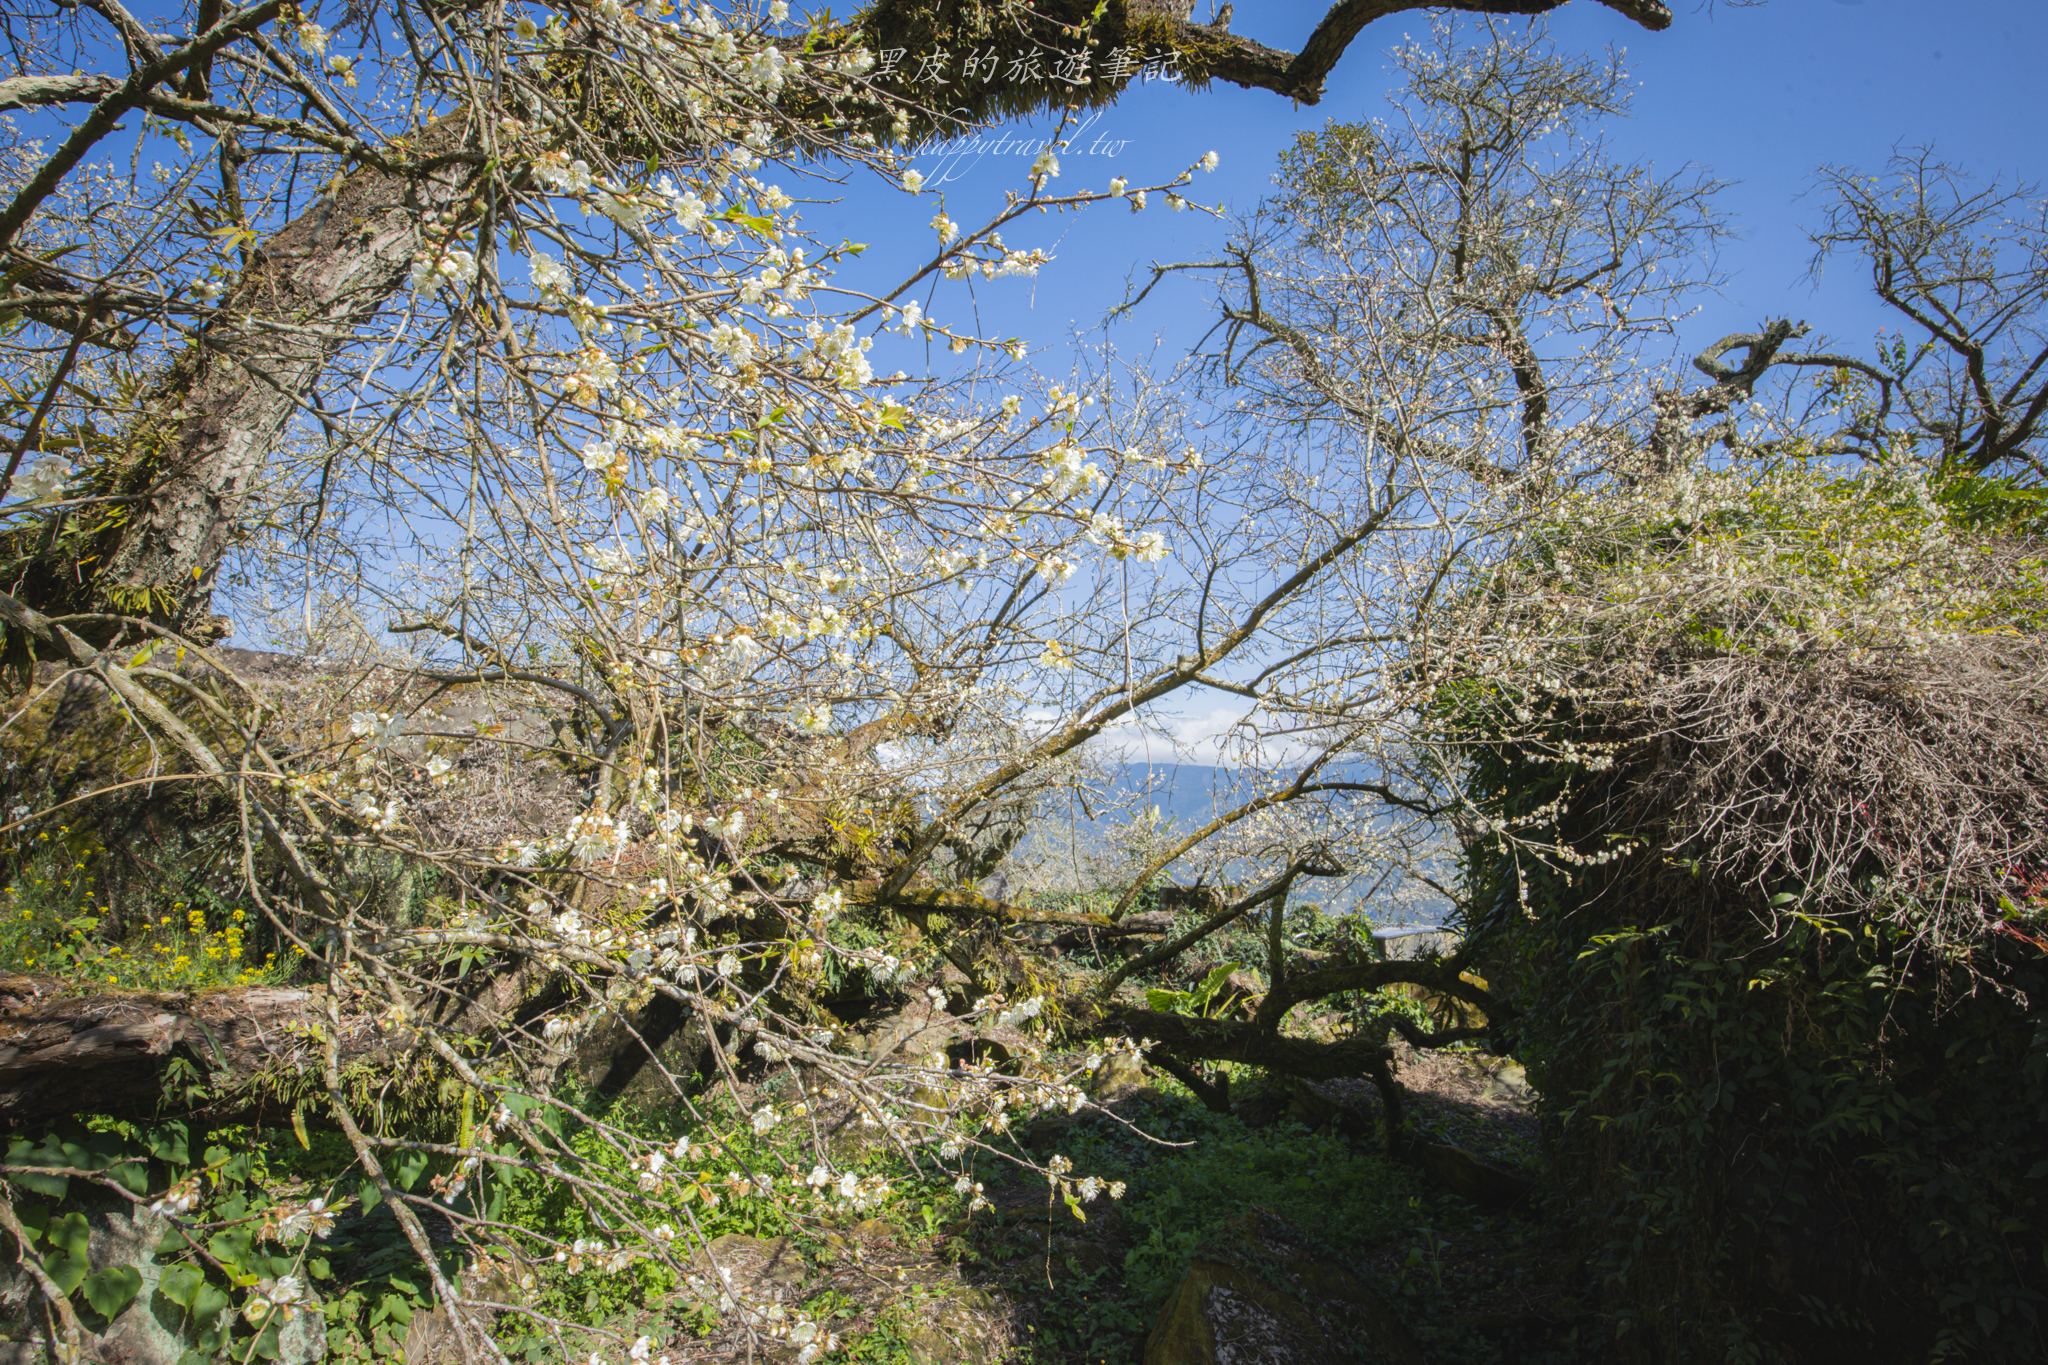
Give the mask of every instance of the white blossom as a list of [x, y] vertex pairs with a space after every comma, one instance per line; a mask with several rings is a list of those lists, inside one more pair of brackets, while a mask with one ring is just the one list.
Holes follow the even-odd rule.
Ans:
[[561, 262], [543, 254], [536, 252], [529, 256], [529, 274], [532, 285], [544, 295], [559, 295], [567, 292], [571, 283], [569, 271]]
[[11, 492], [30, 502], [39, 502], [53, 498], [62, 493], [75, 471], [70, 463], [55, 455], [44, 455], [15, 479]]

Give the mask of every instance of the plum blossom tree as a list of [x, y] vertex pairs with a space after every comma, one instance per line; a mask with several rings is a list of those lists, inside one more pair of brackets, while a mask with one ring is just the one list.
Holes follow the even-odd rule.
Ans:
[[[846, 24], [790, 25], [787, 8], [568, 6], [558, 12], [503, 5], [351, 16], [332, 34], [308, 10], [276, 0], [228, 10], [211, 4], [166, 33], [111, 0], [87, 8], [98, 28], [52, 19], [19, 38], [25, 72], [5, 87], [8, 107], [87, 110], [0, 207], [0, 245], [13, 253], [14, 311], [53, 323], [68, 344], [30, 364], [38, 397], [9, 461], [9, 479], [46, 426], [68, 427], [89, 407], [88, 447], [83, 487], [96, 512], [65, 520], [62, 537], [13, 536], [11, 579], [37, 609], [85, 608], [139, 614], [192, 629], [207, 625], [209, 588], [272, 450], [308, 407], [348, 386], [335, 369], [422, 261], [488, 316], [494, 248], [522, 246], [525, 217], [555, 193], [604, 193], [618, 215], [651, 206], [661, 176], [678, 186], [737, 147], [752, 156], [818, 155], [888, 164], [884, 143], [941, 119], [1111, 99], [1137, 68], [1093, 62], [1091, 78], [985, 82], [942, 117], [907, 79], [876, 67], [876, 52], [986, 40], [1049, 51], [1186, 51], [1192, 75], [1278, 90], [1312, 102], [1332, 65], [1365, 24], [1405, 5], [1337, 5], [1296, 58], [1191, 22], [1171, 6], [968, 5], [956, 11], [880, 2]], [[132, 184], [120, 194], [141, 228], [91, 259], [61, 259], [78, 221], [107, 213], [97, 154], [137, 119], [187, 153], [154, 169], [161, 188]], [[1655, 28], [1670, 18], [1656, 0], [1614, 0], [1613, 7]], [[240, 260], [208, 259], [217, 244]]]
[[[299, 1073], [422, 1266], [467, 1359], [500, 1359], [506, 1318], [578, 1352], [627, 1344], [505, 1291], [551, 1269], [659, 1267], [687, 1286], [715, 1200], [767, 1200], [798, 1218], [872, 1207], [888, 1194], [833, 1153], [836, 1134], [867, 1130], [925, 1164], [1022, 1158], [1003, 1138], [1026, 1115], [1077, 1106], [1104, 1053], [1141, 1047], [1205, 1088], [1209, 1060], [1390, 1080], [1388, 1030], [1428, 1043], [1474, 1035], [1386, 1016], [1333, 1043], [1288, 1031], [1296, 1005], [1405, 980], [1484, 1005], [1456, 965], [1299, 955], [1285, 935], [1288, 900], [1306, 880], [1382, 863], [1427, 880], [1451, 804], [1408, 732], [1436, 594], [1575, 481], [1605, 471], [1660, 407], [1630, 367], [1667, 329], [1711, 222], [1704, 181], [1615, 165], [1567, 133], [1621, 104], [1620, 73], [1509, 38], [1475, 56], [1446, 37], [1407, 52], [1409, 125], [1339, 127], [1306, 141], [1285, 169], [1292, 187], [1211, 270], [1229, 281], [1220, 347], [1189, 370], [1243, 405], [1215, 407], [1174, 386], [1033, 376], [1026, 343], [956, 321], [950, 283], [1030, 275], [1045, 258], [1004, 238], [1036, 215], [1188, 197], [1213, 156], [1158, 184], [1071, 188], [1048, 157], [988, 222], [956, 223], [893, 148], [932, 113], [880, 77], [870, 38], [911, 31], [908, 5], [797, 30], [783, 10], [401, 6], [327, 30], [300, 8], [202, 9], [175, 37], [105, 0], [94, 34], [52, 23], [25, 40], [39, 70], [121, 51], [127, 74], [8, 81], [10, 105], [87, 110], [44, 150], [16, 141], [1, 221], [22, 426], [11, 455], [5, 638], [32, 685], [101, 688], [154, 747], [133, 781], [196, 779], [219, 797], [237, 879], [314, 988], [92, 1015], [55, 1013], [46, 1061], [157, 1078], [193, 1036], [290, 1036]], [[1043, 792], [1068, 785], [1100, 741], [1194, 694], [1238, 700], [1248, 788], [1200, 827], [1152, 850], [1108, 915], [987, 896], [981, 884]], [[1344, 44], [1394, 4], [1344, 4], [1286, 61], [1151, 6], [1115, 12], [1115, 36], [1160, 32], [1209, 60], [1202, 73], [1310, 98]], [[1195, 1018], [1134, 999], [1130, 982], [1252, 915], [1268, 916], [1267, 992], [1248, 1018]], [[883, 279], [808, 201], [823, 167], [885, 177], [931, 212], [929, 262]], [[1172, 871], [1203, 884], [1193, 924], [1078, 982], [1048, 967], [1046, 934], [1117, 932], [1146, 884]], [[958, 1031], [913, 1055], [864, 1054], [822, 1002], [826, 983], [855, 978]], [[454, 1134], [385, 1124], [351, 1082], [362, 1067], [429, 1072], [465, 1096]], [[214, 645], [214, 588], [227, 562], [249, 617], [308, 661], [269, 678]], [[553, 1182], [593, 1232], [561, 1239], [499, 1217], [490, 1192], [531, 1175]], [[630, 1073], [682, 1118], [658, 1139], [581, 1105], [593, 1057], [601, 1088]], [[797, 1132], [804, 1138], [713, 1189], [691, 1153]], [[736, 1304], [746, 1330], [822, 1350], [821, 1325]], [[434, 882], [397, 910], [360, 876], [374, 862]], [[257, 1324], [289, 1309], [303, 1287], [272, 1277], [240, 1307]], [[1099, 1191], [1057, 1157], [1034, 1168], [1051, 1190], [1083, 1202]], [[128, 117], [146, 123], [133, 176], [104, 156]], [[1733, 393], [1682, 408], [1686, 434], [1734, 406]], [[47, 1085], [10, 1100], [20, 1117], [61, 1112]], [[438, 1163], [426, 1188], [396, 1177], [415, 1158]], [[919, 348], [966, 359], [896, 371]], [[1661, 5], [1609, 6], [1658, 25]]]
[[[1562, 841], [1539, 812], [1514, 829], [1467, 789], [1439, 741], [1444, 689], [1455, 681], [1516, 696], [1547, 686], [1546, 662], [1605, 639], [1608, 612], [1646, 629], [1682, 599], [1785, 597], [1785, 587], [1728, 570], [1711, 541], [1687, 547], [1705, 581], [1654, 576], [1619, 587], [1606, 580], [1598, 527], [1667, 515], [1683, 525], [1749, 497], [1827, 498], [1826, 477], [1859, 467], [1924, 504], [1944, 479], [1989, 473], [2024, 483], [2039, 472], [2039, 206], [2026, 188], [1982, 187], [1926, 156], [1905, 158], [1881, 178], [1826, 174], [1836, 199], [1817, 241], [1825, 259], [1860, 256], [1907, 331], [1866, 354], [1806, 342], [1807, 324], [1779, 318], [1712, 343], [1682, 367], [1672, 362], [1680, 327], [1712, 278], [1716, 183], [1694, 168], [1662, 173], [1612, 157], [1600, 124], [1626, 112], [1630, 84], [1619, 62], [1560, 55], [1537, 29], [1495, 28], [1481, 45], [1442, 25], [1394, 55], [1407, 80], [1391, 117], [1304, 134], [1281, 166], [1280, 192], [1215, 259], [1158, 265], [1131, 302], [1192, 273], [1223, 288], [1216, 326], [1180, 391], [1206, 396], [1184, 419], [1214, 447], [1261, 452], [1259, 492], [1211, 501], [1204, 543], [1241, 547], [1205, 568], [1204, 607], [1362, 529], [1340, 561], [1262, 620], [1259, 640], [1193, 681], [1238, 708], [1225, 748], [1253, 778], [1132, 870], [1121, 909], [1167, 867], [1236, 871], [1251, 890], [1157, 951], [1184, 954], [1255, 913], [1267, 916], [1266, 995], [1249, 1026], [1191, 1027], [1113, 1009], [1130, 1031], [1181, 1048], [1181, 1061], [1279, 1054], [1289, 1009], [1335, 988], [1387, 981], [1388, 965], [1299, 949], [1286, 928], [1287, 901], [1339, 866], [1442, 889], [1459, 845], [1492, 840], [1569, 872], [1615, 856]], [[1937, 610], [1963, 614], [2006, 599], [2006, 570], [1932, 572], [1896, 565]], [[1819, 639], [1856, 639], [1857, 613], [1814, 607]], [[1624, 708], [1640, 679], [1617, 664], [1597, 695]], [[1101, 999], [1163, 957], [1150, 955], [1102, 978]], [[1493, 720], [1505, 745], [1542, 720], [1509, 712]], [[1912, 553], [1931, 564], [1979, 552], [1931, 540]], [[1181, 630], [1211, 639], [1202, 611], [1187, 610]], [[1558, 597], [1558, 576], [1593, 584], [1582, 597]], [[1556, 760], [1598, 766], [1593, 751]]]

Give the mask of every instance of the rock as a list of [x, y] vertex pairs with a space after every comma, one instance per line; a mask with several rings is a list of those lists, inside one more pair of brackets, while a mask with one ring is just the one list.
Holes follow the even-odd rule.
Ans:
[[1274, 1292], [1257, 1277], [1234, 1266], [1217, 1261], [1197, 1260], [1189, 1268], [1145, 1342], [1143, 1365], [1219, 1365], [1225, 1361], [1257, 1365], [1301, 1365], [1329, 1358], [1323, 1333], [1305, 1304]]
[[690, 1273], [704, 1280], [707, 1286], [727, 1293], [736, 1301], [762, 1307], [771, 1302], [790, 1300], [798, 1294], [806, 1274], [805, 1264], [786, 1238], [767, 1239], [736, 1233], [719, 1236], [699, 1251], [691, 1262]]
[[1101, 1104], [1111, 1104], [1131, 1096], [1146, 1088], [1150, 1082], [1145, 1066], [1140, 1059], [1126, 1052], [1110, 1052], [1093, 1074], [1089, 1083], [1090, 1096]]
[[1483, 1208], [1496, 1211], [1511, 1208], [1523, 1202], [1532, 1191], [1534, 1182], [1527, 1176], [1449, 1143], [1428, 1139], [1414, 1139], [1405, 1145], [1401, 1156], [1447, 1190]]
[[324, 1317], [317, 1304], [294, 1315], [278, 1332], [278, 1365], [316, 1365], [327, 1357], [326, 1325]]
[[[115, 1210], [94, 1215], [89, 1245], [90, 1260], [96, 1270], [122, 1265], [133, 1266], [141, 1276], [140, 1291], [89, 1347], [93, 1358], [114, 1365], [176, 1365], [188, 1349], [187, 1343], [163, 1324], [149, 1308], [162, 1274], [154, 1254], [168, 1227], [163, 1218], [136, 1206], [133, 1214]], [[321, 1344], [324, 1357], [324, 1332]]]
[[826, 1231], [822, 1237], [825, 1256], [833, 1261], [859, 1263], [867, 1258], [871, 1250], [892, 1248], [897, 1240], [894, 1228], [881, 1218], [868, 1218], [858, 1222], [848, 1229]]
[[1523, 1109], [1532, 1109], [1536, 1101], [1535, 1093], [1527, 1078], [1525, 1069], [1519, 1063], [1503, 1058], [1482, 1065], [1486, 1077], [1481, 1096], [1482, 1101], [1498, 1101]]
[[[135, 1205], [92, 1210], [87, 1254], [93, 1270], [130, 1266], [141, 1276], [137, 1294], [100, 1332], [86, 1334], [85, 1358], [99, 1365], [174, 1365], [191, 1358], [191, 1345], [159, 1317], [152, 1306], [163, 1271], [154, 1254], [167, 1229], [166, 1220]], [[316, 1365], [327, 1358], [326, 1325], [316, 1304], [298, 1313], [281, 1329], [275, 1360], [283, 1365]], [[11, 1326], [25, 1326], [41, 1315], [41, 1298], [19, 1274], [0, 1287], [0, 1302]], [[0, 1340], [0, 1365], [45, 1360], [41, 1344], [30, 1344], [27, 1332], [16, 1330], [12, 1340]]]
[[1144, 1347], [1143, 1365], [1320, 1365], [1342, 1361], [1362, 1365], [1422, 1365], [1424, 1357], [1388, 1303], [1359, 1277], [1306, 1244], [1292, 1228], [1271, 1214], [1257, 1209], [1231, 1225], [1193, 1263], [1158, 1317]]
[[946, 1293], [921, 1305], [914, 1319], [900, 1328], [912, 1365], [994, 1365], [1007, 1357], [1009, 1342], [996, 1301], [985, 1291], [956, 1284]]
[[964, 1023], [920, 993], [912, 998], [899, 1010], [882, 1018], [870, 1030], [851, 1041], [855, 1052], [868, 1060], [920, 1063], [935, 1053], [943, 1055], [952, 1044], [968, 1037], [971, 1031]]
[[600, 1094], [643, 1100], [654, 1104], [673, 1103], [678, 1095], [678, 1086], [688, 1086], [693, 1076], [712, 1070], [710, 1042], [704, 1020], [688, 1014], [666, 996], [658, 996], [626, 1017], [607, 1011], [577, 1036], [567, 1066], [570, 1074]]

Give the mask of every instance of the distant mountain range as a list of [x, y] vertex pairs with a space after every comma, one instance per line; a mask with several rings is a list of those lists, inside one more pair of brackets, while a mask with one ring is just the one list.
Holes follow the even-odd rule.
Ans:
[[[1181, 833], [1196, 828], [1256, 794], [1241, 771], [1202, 764], [1163, 762], [1128, 762], [1107, 766], [1108, 781], [1094, 799], [1073, 796], [1040, 813], [1039, 823], [1015, 849], [1008, 868], [1027, 881], [1076, 889], [1094, 867], [1115, 864], [1122, 852], [1111, 843], [1148, 807], [1156, 809], [1163, 824]], [[1363, 900], [1372, 883], [1372, 869], [1347, 878], [1304, 880], [1295, 894], [1298, 900], [1312, 901], [1333, 912], [1368, 912]], [[1432, 926], [1441, 923], [1450, 908], [1432, 895], [1426, 904], [1416, 904], [1410, 897], [1386, 898], [1373, 919], [1388, 926]]]

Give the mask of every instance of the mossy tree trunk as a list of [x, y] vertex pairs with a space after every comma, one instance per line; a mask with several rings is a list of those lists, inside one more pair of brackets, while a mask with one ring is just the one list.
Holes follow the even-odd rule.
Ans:
[[428, 126], [406, 144], [387, 148], [391, 164], [355, 170], [257, 250], [207, 326], [178, 354], [98, 473], [99, 492], [117, 499], [108, 513], [80, 515], [45, 537], [22, 576], [19, 597], [50, 615], [100, 611], [151, 618], [202, 637], [218, 636], [209, 612], [214, 575], [237, 530], [248, 500], [291, 420], [338, 352], [400, 289], [419, 250], [421, 223], [430, 215], [458, 212], [472, 192], [475, 166], [466, 146], [467, 117], [457, 113]]

